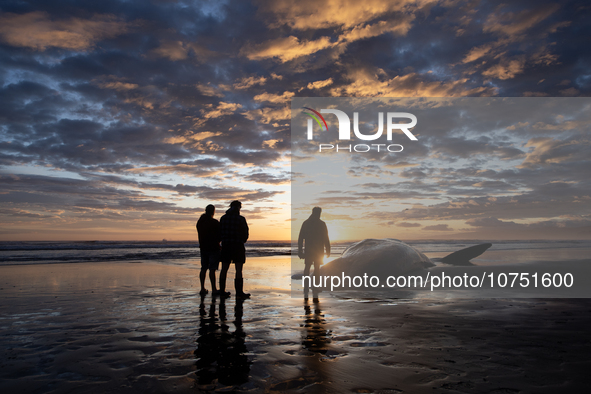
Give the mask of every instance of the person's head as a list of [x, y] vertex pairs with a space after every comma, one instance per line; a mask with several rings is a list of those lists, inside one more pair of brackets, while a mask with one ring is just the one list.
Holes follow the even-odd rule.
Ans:
[[316, 218], [320, 218], [321, 212], [322, 212], [322, 208], [318, 207], [314, 207], [312, 210], [312, 214], [311, 217]]
[[208, 204], [205, 209], [205, 213], [209, 216], [213, 217], [215, 212], [215, 206], [211, 204]]
[[234, 208], [234, 209], [239, 211], [240, 210], [242, 205], [240, 201], [236, 200], [235, 200], [230, 203], [230, 208]]

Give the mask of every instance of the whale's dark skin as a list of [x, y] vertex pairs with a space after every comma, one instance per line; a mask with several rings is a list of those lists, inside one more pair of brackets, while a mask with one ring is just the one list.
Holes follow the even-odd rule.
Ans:
[[[435, 266], [434, 262], [422, 253], [411, 246], [399, 240], [391, 239], [366, 239], [355, 243], [346, 249], [340, 257], [322, 267], [321, 275], [339, 275], [343, 273], [350, 275], [374, 274], [399, 275], [407, 273], [424, 271]], [[435, 261], [454, 266], [469, 266], [473, 265], [470, 260], [480, 255], [492, 246], [491, 242], [462, 249], [440, 259], [434, 259]], [[301, 278], [301, 274], [292, 275], [293, 280]]]

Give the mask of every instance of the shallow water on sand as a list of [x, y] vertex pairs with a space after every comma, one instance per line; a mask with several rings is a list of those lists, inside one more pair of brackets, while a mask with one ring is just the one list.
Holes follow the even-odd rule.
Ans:
[[197, 268], [156, 264], [106, 263], [0, 267], [0, 391], [25, 393], [180, 392], [331, 392], [384, 393], [459, 392], [500, 393], [576, 391], [584, 386], [591, 361], [588, 356], [591, 346], [587, 335], [591, 317], [591, 303], [586, 300], [457, 300], [353, 298], [323, 295], [317, 304], [289, 297], [289, 259], [262, 258], [249, 260], [245, 269], [247, 291], [253, 294], [252, 298], [238, 303], [233, 297], [223, 302], [208, 295], [202, 299], [198, 294]]

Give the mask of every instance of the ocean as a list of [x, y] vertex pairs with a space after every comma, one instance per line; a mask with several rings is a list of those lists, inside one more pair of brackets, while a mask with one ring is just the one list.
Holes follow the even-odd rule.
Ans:
[[[200, 255], [197, 241], [96, 241], [74, 242], [0, 242], [0, 266], [11, 265], [106, 262], [158, 261], [159, 263], [181, 265], [193, 265], [198, 263]], [[591, 241], [544, 241], [493, 241], [493, 246], [481, 256], [472, 262], [489, 264], [518, 263], [532, 261], [561, 261], [587, 259], [591, 254]], [[438, 241], [408, 241], [407, 243], [432, 258], [439, 258], [463, 248], [486, 242], [469, 240], [465, 241], [452, 240]], [[295, 254], [297, 246], [285, 241], [249, 241], [246, 245], [247, 257], [284, 256]], [[332, 257], [337, 257], [353, 242], [337, 242], [332, 244]]]

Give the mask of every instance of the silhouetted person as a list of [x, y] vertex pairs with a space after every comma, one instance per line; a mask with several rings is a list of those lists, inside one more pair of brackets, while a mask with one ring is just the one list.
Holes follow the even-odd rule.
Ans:
[[243, 275], [242, 277], [243, 266], [246, 260], [244, 243], [248, 240], [249, 234], [249, 229], [245, 218], [240, 215], [241, 202], [236, 200], [231, 203], [225, 215], [220, 218], [220, 228], [222, 247], [222, 254], [221, 258], [222, 264], [222, 268], [220, 274], [220, 291], [225, 292], [226, 278], [229, 267], [231, 263], [235, 264], [236, 275], [234, 283], [235, 283], [236, 295], [239, 298], [247, 298], [251, 295], [243, 292]]
[[[320, 220], [320, 216], [322, 211], [321, 207], [314, 207], [310, 216], [302, 225], [298, 239], [298, 257], [304, 260], [305, 265], [304, 276], [309, 276], [311, 266], [314, 265], [314, 276], [319, 276], [322, 263], [325, 252], [327, 257], [330, 257], [330, 242], [327, 227], [324, 221]], [[308, 289], [305, 285], [304, 292], [304, 298], [308, 299]], [[317, 289], [313, 288], [315, 302], [317, 300]]]
[[205, 288], [205, 281], [207, 270], [209, 270], [209, 274], [212, 290], [212, 295], [216, 295], [219, 293], [216, 289], [216, 282], [215, 271], [219, 268], [220, 254], [220, 223], [214, 217], [215, 211], [215, 207], [211, 204], [206, 207], [205, 212], [199, 219], [196, 225], [198, 235], [201, 258], [201, 263], [200, 280], [201, 288], [200, 295], [208, 294]]

